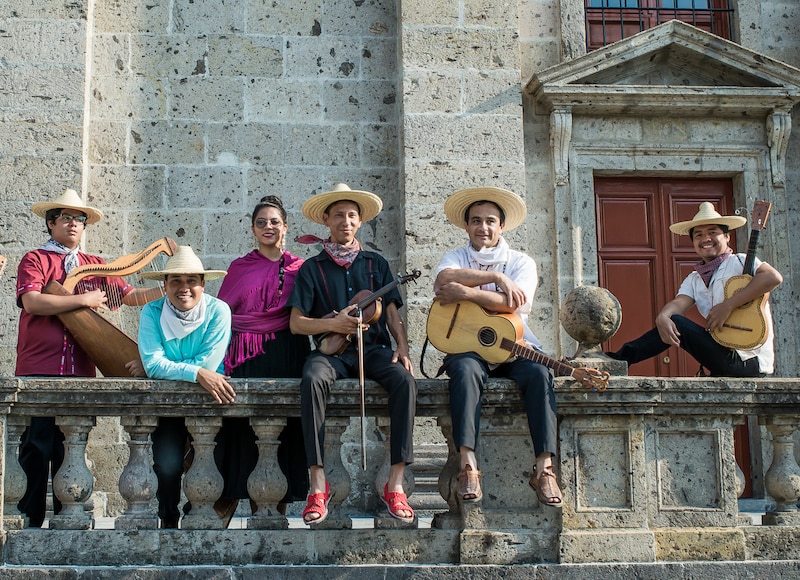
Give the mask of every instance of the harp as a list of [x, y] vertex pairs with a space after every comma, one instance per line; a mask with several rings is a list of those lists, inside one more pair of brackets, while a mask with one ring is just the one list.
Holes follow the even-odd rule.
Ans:
[[[131, 377], [130, 373], [125, 367], [126, 363], [140, 358], [136, 341], [106, 318], [91, 308], [81, 308], [56, 315], [105, 377]], [[174, 243], [167, 238], [162, 238], [136, 254], [125, 255], [112, 262], [104, 264], [86, 264], [73, 269], [62, 284], [52, 280], [43, 290], [44, 293], [56, 295], [71, 295], [83, 280], [92, 277], [119, 277], [131, 275], [143, 269], [161, 254], [172, 255]], [[120, 304], [111, 303], [112, 308]]]

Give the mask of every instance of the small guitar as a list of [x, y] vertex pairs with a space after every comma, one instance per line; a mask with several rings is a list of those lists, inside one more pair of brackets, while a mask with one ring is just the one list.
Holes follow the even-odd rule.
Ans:
[[[769, 294], [765, 294], [760, 297], [742, 305], [732, 312], [721, 329], [712, 330], [711, 335], [718, 343], [729, 348], [741, 350], [748, 350], [761, 346], [767, 340], [767, 323], [765, 309]], [[747, 286], [754, 274], [755, 252], [760, 232], [765, 226], [771, 207], [771, 203], [761, 200], [754, 203], [751, 221], [751, 233], [742, 275], [732, 277], [725, 283], [724, 294], [726, 299]]]
[[502, 313], [491, 314], [477, 304], [466, 301], [443, 306], [439, 301], [434, 301], [427, 319], [427, 333], [431, 344], [440, 351], [449, 354], [474, 352], [488, 362], [497, 364], [505, 362], [514, 355], [542, 364], [550, 368], [559, 376], [570, 376], [585, 387], [598, 391], [605, 391], [611, 374], [593, 368], [581, 367], [577, 368], [547, 356], [522, 342], [523, 326], [518, 315]]
[[[382, 314], [381, 297], [399, 285], [415, 280], [421, 275], [420, 271], [415, 269], [410, 273], [403, 275], [398, 274], [398, 278], [376, 291], [371, 293], [367, 290], [363, 290], [355, 294], [348, 305], [356, 304], [358, 308], [353, 311], [362, 310], [362, 323], [370, 324], [378, 320]], [[324, 354], [334, 356], [341, 354], [352, 340], [352, 335], [345, 335], [331, 332], [323, 335], [319, 340], [318, 350]], [[339, 314], [335, 311], [328, 314], [322, 318], [331, 318]]]

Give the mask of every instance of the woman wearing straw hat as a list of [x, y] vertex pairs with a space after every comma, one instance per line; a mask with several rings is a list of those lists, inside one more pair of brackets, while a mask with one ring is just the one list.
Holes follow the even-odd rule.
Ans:
[[[522, 253], [511, 249], [501, 234], [522, 224], [526, 215], [526, 206], [521, 197], [511, 191], [494, 187], [478, 187], [456, 191], [446, 201], [444, 207], [446, 216], [453, 225], [465, 229], [469, 239], [465, 245], [444, 255], [437, 269], [434, 286], [435, 298], [444, 305], [465, 301], [473, 302], [489, 311], [516, 314], [521, 319], [524, 329], [523, 341], [538, 350], [543, 347], [527, 323], [538, 281], [536, 261]], [[457, 477], [457, 496], [461, 502], [477, 502], [482, 499], [481, 478], [475, 451], [478, 442], [482, 391], [488, 377], [507, 377], [516, 381], [523, 393], [530, 434], [535, 452], [535, 463], [528, 483], [536, 492], [541, 503], [553, 507], [562, 507], [562, 496], [552, 465], [558, 447], [556, 408], [553, 379], [547, 367], [523, 358], [492, 366], [477, 354], [471, 352], [446, 355], [443, 366], [449, 377], [450, 405], [455, 443], [460, 455], [460, 471]]]
[[[52, 201], [33, 203], [31, 211], [45, 220], [49, 238], [43, 246], [24, 255], [19, 263], [16, 295], [20, 313], [15, 374], [19, 376], [69, 376], [96, 377], [95, 364], [75, 341], [56, 315], [82, 308], [115, 308], [120, 305], [109, 300], [109, 296], [121, 296], [124, 304], [139, 305], [162, 295], [160, 289], [135, 289], [119, 277], [93, 277], [82, 281], [72, 295], [65, 296], [43, 293], [44, 287], [51, 281], [62, 283], [72, 269], [85, 264], [104, 264], [103, 258], [80, 252], [80, 242], [87, 225], [100, 221], [104, 215], [100, 210], [86, 205], [75, 190], [67, 189]], [[63, 459], [63, 435], [56, 425], [53, 417], [34, 417], [23, 435], [19, 459], [28, 481], [27, 490], [18, 508], [28, 515], [30, 527], [42, 526], [46, 511], [47, 480], [49, 472], [56, 473]], [[54, 513], [60, 512], [60, 502], [54, 497]]]
[[[353, 314], [354, 305], [347, 304], [361, 290], [376, 291], [394, 281], [386, 259], [376, 253], [363, 250], [355, 237], [361, 224], [375, 218], [382, 209], [382, 200], [373, 193], [351, 190], [346, 184], [338, 184], [333, 191], [316, 195], [304, 202], [302, 213], [310, 220], [328, 227], [330, 234], [327, 240], [305, 238], [301, 241], [319, 241], [324, 248], [318, 255], [305, 261], [298, 274], [289, 304], [291, 308], [290, 327], [295, 334], [314, 335], [316, 345], [324, 333], [355, 336], [359, 321]], [[414, 510], [409, 506], [403, 487], [404, 469], [413, 459], [413, 432], [417, 387], [413, 376], [406, 333], [398, 311], [403, 302], [396, 287], [382, 297], [383, 309], [379, 319], [364, 329], [364, 350], [362, 354], [365, 376], [378, 382], [388, 391], [391, 422], [389, 479], [383, 491], [383, 499], [392, 517], [408, 523], [415, 522]], [[340, 355], [330, 356], [314, 350], [306, 361], [301, 382], [301, 413], [308, 465], [310, 470], [310, 493], [302, 517], [307, 524], [322, 523], [327, 517], [331, 493], [323, 467], [323, 440], [326, 401], [336, 378], [358, 377], [359, 363], [355, 346], [350, 344]], [[396, 350], [392, 350], [390, 332], [396, 343]]]
[[[227, 272], [219, 270], [206, 270], [190, 246], [179, 246], [161, 271], [142, 273], [143, 278], [163, 281], [166, 295], [161, 299], [147, 304], [142, 311], [138, 336], [139, 350], [145, 372], [149, 378], [176, 380], [198, 383], [220, 404], [234, 403], [235, 392], [222, 371], [222, 364], [231, 336], [231, 311], [225, 302], [204, 293], [205, 281], [223, 277]], [[159, 515], [163, 528], [178, 528], [180, 488], [185, 444], [188, 434], [182, 417], [162, 417], [152, 436], [154, 467], [158, 480]]]
[[[635, 340], [627, 343], [618, 351], [605, 353], [610, 357], [633, 364], [657, 355], [672, 346], [677, 346], [689, 352], [713, 377], [750, 377], [772, 374], [774, 366], [773, 327], [768, 301], [766, 307], [767, 338], [763, 345], [749, 350], [735, 350], [717, 343], [708, 331], [719, 329], [735, 309], [773, 290], [782, 283], [782, 275], [770, 265], [755, 258], [755, 274], [747, 285], [727, 299], [724, 294], [725, 284], [731, 277], [742, 275], [746, 254], [735, 254], [729, 246], [730, 239], [729, 230], [744, 226], [746, 218], [738, 216], [721, 216], [710, 202], [702, 202], [692, 220], [672, 224], [669, 229], [676, 234], [689, 236], [696, 252], [701, 259], [695, 266], [695, 270], [684, 279], [675, 298], [664, 306], [655, 319], [656, 327]], [[694, 305], [706, 320], [706, 327], [701, 326], [682, 315]]]

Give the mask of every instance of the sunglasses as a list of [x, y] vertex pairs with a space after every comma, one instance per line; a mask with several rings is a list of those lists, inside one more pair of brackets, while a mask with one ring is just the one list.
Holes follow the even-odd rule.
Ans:
[[65, 223], [72, 222], [73, 220], [79, 222], [77, 223], [85, 224], [87, 220], [87, 216], [81, 215], [62, 214], [55, 216], [55, 218], [60, 220]]

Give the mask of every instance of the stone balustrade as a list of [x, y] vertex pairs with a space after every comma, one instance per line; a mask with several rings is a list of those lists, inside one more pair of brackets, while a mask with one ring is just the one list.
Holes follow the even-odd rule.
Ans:
[[[300, 415], [296, 380], [236, 380], [237, 403], [219, 406], [196, 384], [148, 380], [16, 378], [0, 379], [0, 399], [4, 403], [3, 516], [5, 565], [172, 565], [225, 563], [400, 563], [641, 562], [711, 560], [774, 560], [795, 558], [800, 540], [800, 474], [793, 440], [800, 421], [800, 379], [670, 379], [614, 377], [606, 393], [588, 391], [565, 379], [557, 379], [560, 439], [559, 471], [565, 501], [562, 511], [539, 505], [528, 483], [533, 464], [533, 451], [518, 389], [510, 381], [493, 380], [485, 391], [479, 449], [485, 499], [478, 505], [461, 506], [454, 495], [457, 460], [451, 435], [446, 381], [419, 380], [418, 417], [435, 417], [448, 443], [449, 457], [439, 477], [439, 490], [448, 508], [435, 514], [430, 528], [403, 524], [387, 516], [378, 495], [388, 475], [388, 427], [386, 394], [376, 383], [367, 383], [365, 412], [372, 421], [365, 485], [352, 474], [361, 468], [358, 453], [341, 453], [343, 434], [359, 411], [358, 381], [339, 381], [329, 402], [326, 438], [326, 470], [334, 493], [328, 520], [312, 529], [287, 529], [287, 519], [273, 508], [286, 488], [276, 460], [277, 439], [286, 417]], [[24, 493], [25, 477], [17, 460], [20, 436], [31, 416], [54, 416], [65, 435], [65, 462], [53, 480], [53, 490], [64, 506], [46, 530], [31, 530], [15, 506]], [[248, 416], [258, 437], [259, 460], [247, 488], [259, 507], [244, 530], [224, 530], [212, 507], [223, 487], [213, 459], [214, 436], [226, 416]], [[151, 462], [150, 437], [160, 416], [183, 416], [194, 439], [195, 459], [184, 479], [184, 493], [193, 506], [178, 530], [159, 530], [154, 499], [157, 485]], [[129, 437], [130, 455], [118, 482], [128, 507], [110, 530], [93, 529], [92, 515], [82, 506], [92, 493], [93, 481], [85, 456], [88, 435], [98, 417], [117, 416]], [[737, 469], [733, 449], [733, 429], [748, 415], [757, 415], [772, 437], [772, 453], [764, 484], [773, 501], [760, 526], [739, 514]], [[371, 529], [351, 529], [352, 516], [374, 517]], [[413, 506], [413, 467], [408, 470], [406, 485]]]

